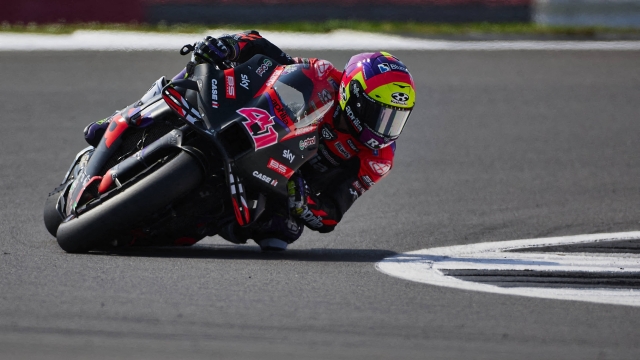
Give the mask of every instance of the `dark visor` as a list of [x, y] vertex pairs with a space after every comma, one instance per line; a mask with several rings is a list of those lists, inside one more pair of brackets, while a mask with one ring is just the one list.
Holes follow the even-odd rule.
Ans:
[[354, 100], [354, 109], [360, 121], [367, 125], [373, 131], [384, 137], [395, 138], [399, 136], [403, 129], [408, 118], [411, 113], [411, 109], [400, 108], [382, 104], [372, 99], [360, 88], [359, 83], [356, 82], [358, 90], [355, 92], [358, 96], [353, 93], [350, 100]]

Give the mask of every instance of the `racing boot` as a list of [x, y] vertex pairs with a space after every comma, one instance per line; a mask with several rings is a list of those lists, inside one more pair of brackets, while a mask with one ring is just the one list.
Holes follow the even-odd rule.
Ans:
[[84, 130], [84, 136], [87, 143], [95, 148], [97, 147], [105, 133], [108, 127], [111, 122], [112, 117], [110, 117], [105, 119], [94, 122], [86, 126]]
[[269, 220], [263, 223], [258, 234], [253, 237], [254, 241], [259, 245], [262, 251], [282, 251], [286, 250], [287, 246], [295, 241], [301, 236], [303, 229], [302, 225], [298, 223], [296, 219], [289, 215], [284, 215], [275, 213]]
[[302, 234], [303, 228], [295, 219], [290, 216], [286, 216], [275, 214], [267, 220], [258, 220], [256, 223], [246, 227], [241, 227], [234, 222], [232, 222], [227, 225], [223, 226], [218, 235], [231, 242], [238, 244], [244, 244], [249, 239], [253, 239], [260, 247], [262, 251], [281, 251], [286, 250], [287, 246], [297, 240]]
[[114, 116], [119, 113], [125, 114], [127, 110], [136, 107], [141, 107], [149, 102], [158, 100], [158, 96], [161, 94], [163, 87], [167, 85], [167, 81], [163, 75], [162, 77], [155, 82], [151, 87], [142, 97], [142, 98], [128, 107], [116, 112], [108, 118], [94, 122], [86, 126], [84, 130], [84, 136], [87, 143], [95, 148], [99, 144]]

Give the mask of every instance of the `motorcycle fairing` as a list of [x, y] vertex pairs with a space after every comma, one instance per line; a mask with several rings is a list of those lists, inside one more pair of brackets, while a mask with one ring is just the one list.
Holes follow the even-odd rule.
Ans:
[[[75, 181], [73, 183], [66, 196], [66, 210], [65, 217], [74, 214], [78, 206], [91, 200], [99, 195], [98, 188], [104, 174], [100, 173], [102, 169], [109, 159], [116, 151], [122, 143], [122, 135], [130, 128], [135, 128], [146, 127], [158, 117], [165, 113], [169, 110], [168, 106], [158, 96], [154, 95], [144, 104], [140, 101], [116, 113], [112, 116], [110, 125], [93, 153], [86, 166], [80, 170]], [[88, 189], [92, 190], [85, 194]], [[154, 90], [153, 86], [150, 91]]]

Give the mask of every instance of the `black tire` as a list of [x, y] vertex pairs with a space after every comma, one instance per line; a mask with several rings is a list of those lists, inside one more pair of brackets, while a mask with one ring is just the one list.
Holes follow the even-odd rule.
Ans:
[[181, 153], [157, 170], [117, 195], [78, 217], [63, 223], [57, 228], [57, 242], [64, 251], [71, 253], [79, 253], [86, 252], [106, 243], [119, 231], [128, 229], [155, 212], [165, 207], [181, 197], [186, 195], [200, 184], [203, 178], [203, 172], [198, 162], [191, 156], [185, 153]]
[[59, 226], [62, 222], [64, 220], [60, 213], [56, 209], [57, 203], [59, 198], [61, 194], [64, 189], [51, 193], [48, 197], [45, 202], [43, 214], [44, 223], [46, 228], [51, 235], [55, 237]]

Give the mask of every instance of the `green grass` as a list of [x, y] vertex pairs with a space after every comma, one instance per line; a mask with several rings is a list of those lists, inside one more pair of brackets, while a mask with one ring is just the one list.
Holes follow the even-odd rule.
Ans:
[[0, 25], [1, 32], [57, 34], [70, 34], [77, 30], [99, 30], [177, 33], [194, 33], [201, 34], [210, 29], [220, 28], [251, 29], [277, 31], [323, 33], [339, 29], [346, 29], [370, 32], [411, 34], [422, 35], [454, 35], [477, 34], [515, 34], [589, 36], [606, 33], [625, 34], [640, 34], [640, 29], [616, 29], [600, 27], [566, 27], [546, 26], [524, 23], [510, 23], [506, 24], [488, 23], [453, 24], [443, 24], [412, 22], [377, 22], [332, 20], [323, 22], [299, 22], [264, 24], [181, 24], [169, 25], [161, 23], [157, 24], [116, 24], [94, 23], [68, 24], [63, 23], [45, 24], [10, 24], [5, 22]]

